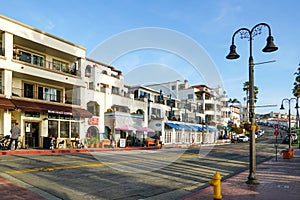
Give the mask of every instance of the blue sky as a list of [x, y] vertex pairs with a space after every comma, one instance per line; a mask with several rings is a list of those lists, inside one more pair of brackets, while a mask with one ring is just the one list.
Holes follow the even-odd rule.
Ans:
[[[261, 34], [253, 38], [253, 55], [255, 63], [273, 60], [277, 62], [255, 66], [255, 84], [259, 89], [257, 105], [277, 105], [277, 107], [257, 108], [255, 113], [265, 113], [271, 111], [279, 112], [280, 103], [283, 98], [290, 98], [296, 71], [300, 61], [300, 50], [299, 46], [300, 42], [299, 13], [299, 1], [295, 0], [280, 1], [264, 0], [213, 0], [209, 1], [199, 0], [148, 0], [88, 0], [84, 1], [58, 0], [45, 1], [35, 0], [0, 0], [1, 5], [0, 10], [1, 14], [62, 38], [79, 45], [84, 46], [87, 50], [87, 55], [91, 54], [100, 45], [114, 36], [133, 29], [139, 29], [147, 27], [155, 27], [175, 31], [187, 37], [203, 48], [216, 67], [222, 79], [224, 87], [230, 98], [236, 98], [243, 102], [244, 93], [242, 84], [248, 80], [249, 41], [235, 36], [235, 42], [238, 53], [242, 56], [237, 60], [226, 60], [225, 56], [228, 54], [232, 36], [237, 29], [244, 27], [251, 29], [256, 24], [264, 22], [270, 25], [275, 44], [279, 47], [278, 51], [271, 53], [264, 53], [260, 50], [265, 46], [268, 31], [264, 27]], [[170, 68], [185, 79], [189, 80], [190, 84], [201, 84], [203, 80], [198, 74], [194, 72], [189, 62], [171, 53], [157, 49], [144, 49], [140, 51], [129, 52], [110, 63], [125, 74], [147, 66], [152, 63], [158, 67]], [[107, 51], [113, 50], [108, 47]], [[161, 73], [157, 72], [154, 77]]]

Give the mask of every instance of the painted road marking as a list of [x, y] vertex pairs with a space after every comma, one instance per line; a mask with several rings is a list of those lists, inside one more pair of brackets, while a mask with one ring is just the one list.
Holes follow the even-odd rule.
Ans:
[[[131, 160], [127, 160], [111, 162], [92, 163], [88, 164], [74, 165], [58, 166], [54, 167], [36, 168], [26, 169], [15, 170], [11, 170], [5, 171], [5, 173], [10, 174], [27, 173], [41, 171], [50, 171], [66, 169], [86, 168], [87, 167], [101, 167], [109, 165], [113, 165], [131, 163], [135, 163], [150, 162], [151, 160], [147, 159], [133, 159]], [[152, 160], [157, 161], [162, 160], [170, 160], [178, 156], [167, 156], [169, 157], [153, 158]], [[178, 158], [184, 159], [192, 157], [196, 157], [200, 155], [198, 154], [185, 154], [187, 155], [182, 155]]]

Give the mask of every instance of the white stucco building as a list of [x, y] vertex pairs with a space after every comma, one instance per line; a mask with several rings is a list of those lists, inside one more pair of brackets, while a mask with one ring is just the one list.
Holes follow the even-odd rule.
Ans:
[[43, 146], [43, 138], [48, 136], [69, 139], [77, 137], [79, 134], [84, 132], [84, 127], [82, 121], [86, 117], [90, 117], [92, 114], [85, 110], [86, 106], [84, 95], [86, 85], [82, 80], [81, 76], [83, 73], [81, 66], [85, 56], [85, 48], [64, 40], [11, 19], [4, 16], [0, 15], [0, 47], [1, 45], [0, 64], [0, 131], [2, 135], [8, 135], [12, 126], [16, 123], [20, 123], [22, 141], [24, 146], [31, 147], [39, 147]]

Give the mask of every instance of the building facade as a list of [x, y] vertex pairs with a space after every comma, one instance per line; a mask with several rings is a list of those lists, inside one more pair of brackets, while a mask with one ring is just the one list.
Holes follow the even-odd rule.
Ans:
[[43, 32], [31, 27], [0, 15], [0, 22], [1, 26], [0, 31], [0, 44], [1, 48], [0, 63], [0, 130], [2, 135], [10, 134], [10, 128], [16, 123], [20, 123], [22, 141], [24, 146], [29, 147], [39, 147], [43, 146], [43, 137], [49, 137], [64, 138], [69, 139], [77, 137], [85, 129], [81, 121], [86, 117], [90, 117], [91, 113], [84, 109], [87, 105], [83, 97], [85, 89], [85, 85], [80, 76], [83, 74], [81, 65], [85, 56], [85, 50], [84, 48]]
[[[220, 88], [214, 89], [204, 85], [189, 86], [188, 81], [176, 81], [145, 86], [128, 86], [124, 84], [124, 78], [121, 72], [114, 67], [86, 57], [85, 48], [16, 21], [0, 15], [0, 48], [0, 130], [2, 135], [7, 135], [14, 124], [18, 122], [21, 128], [21, 136], [24, 147], [43, 147], [45, 139], [51, 137], [57, 138], [58, 142], [64, 139], [68, 144], [76, 138], [92, 138], [102, 141], [112, 137], [117, 143], [130, 135], [138, 139], [136, 145], [142, 145], [145, 139], [162, 136], [164, 143], [169, 144], [183, 144], [214, 142], [218, 134], [217, 125], [226, 123], [229, 119], [227, 97]], [[151, 131], [137, 131], [142, 128], [150, 128]]]

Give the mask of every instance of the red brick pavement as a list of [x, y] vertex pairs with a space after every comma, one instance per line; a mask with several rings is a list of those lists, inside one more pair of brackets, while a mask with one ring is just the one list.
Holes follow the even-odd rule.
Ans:
[[[250, 185], [245, 183], [249, 174], [248, 170], [234, 176], [221, 182], [221, 186], [222, 200], [285, 200], [283, 199], [292, 200], [296, 200], [300, 199], [300, 150], [295, 149], [295, 157], [291, 159], [283, 159], [282, 156], [278, 156], [278, 160], [273, 159], [264, 163], [257, 165], [257, 169], [256, 176], [259, 182], [259, 185]], [[212, 185], [187, 196], [181, 199], [184, 200], [202, 200], [212, 199], [213, 189]]]
[[33, 192], [23, 187], [21, 187], [4, 178], [0, 176], [0, 199], [3, 200], [44, 200], [46, 199]]

